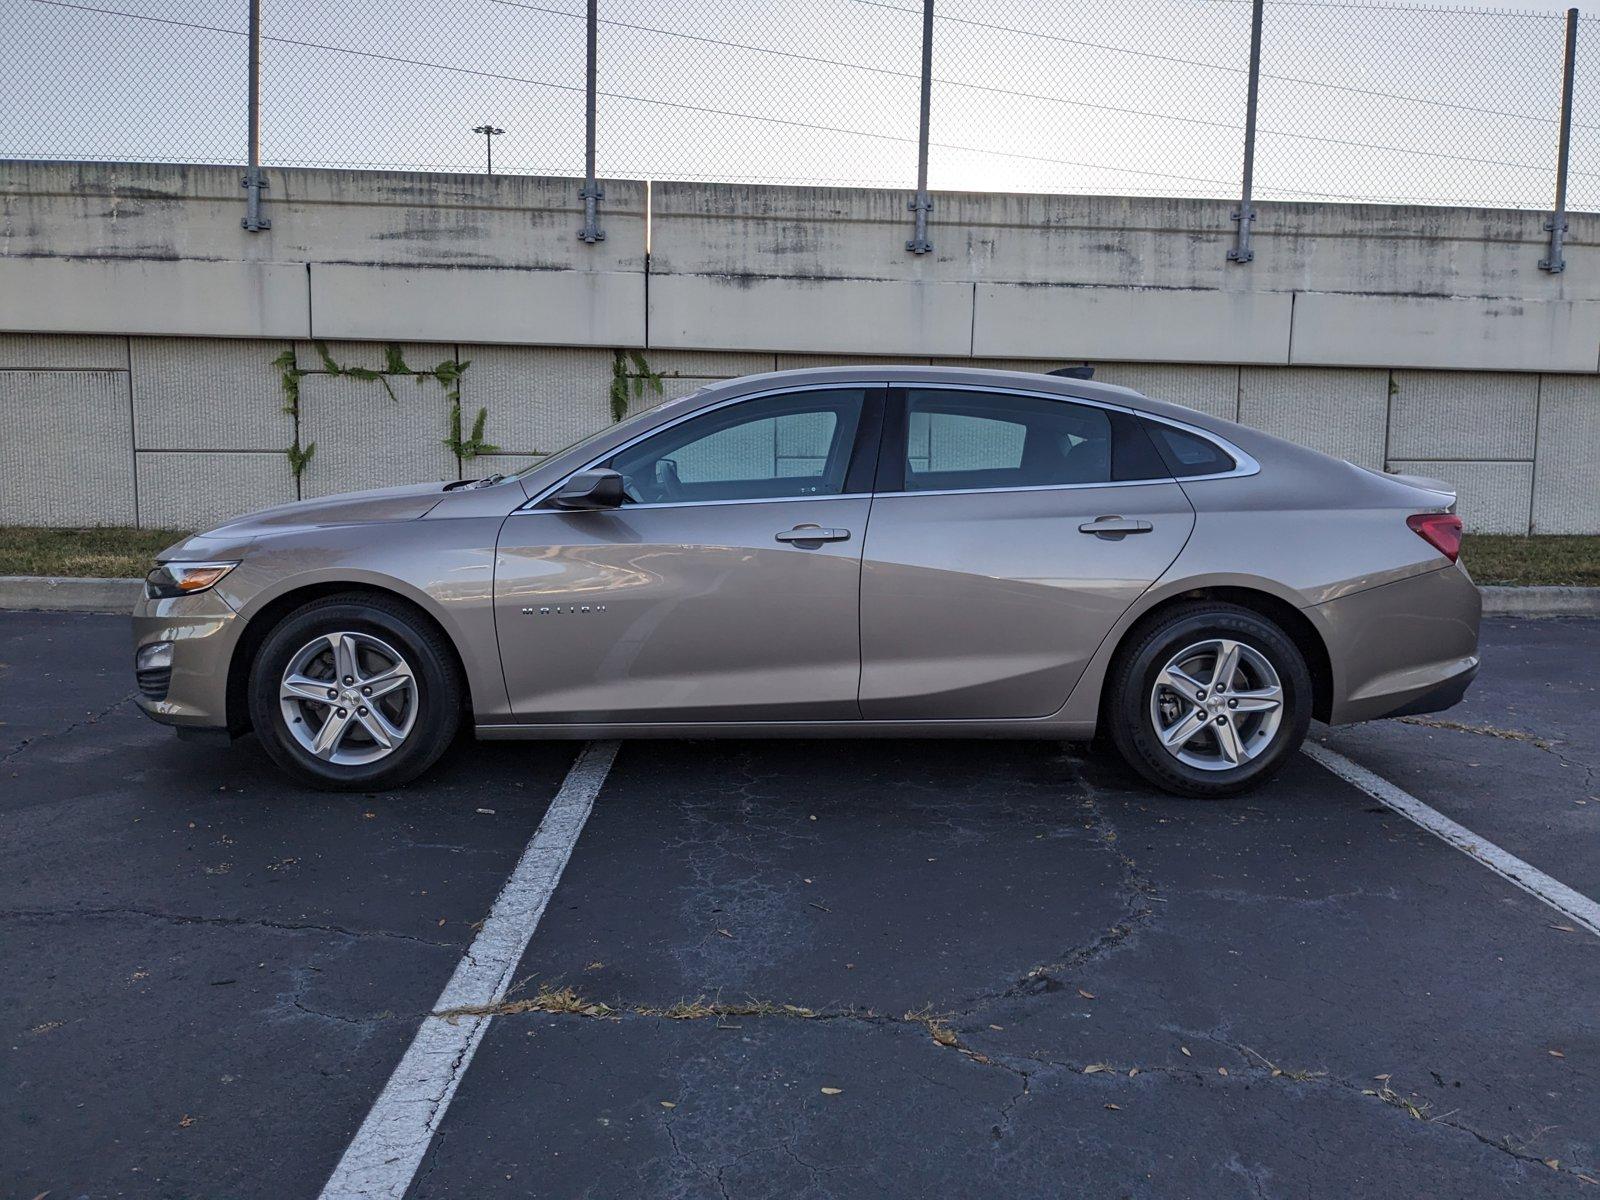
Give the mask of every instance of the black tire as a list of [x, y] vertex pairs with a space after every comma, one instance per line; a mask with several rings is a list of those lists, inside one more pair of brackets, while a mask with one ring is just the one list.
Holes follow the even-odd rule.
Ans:
[[[451, 743], [459, 729], [463, 712], [463, 686], [453, 653], [441, 634], [404, 601], [374, 594], [345, 593], [314, 600], [289, 613], [268, 634], [252, 664], [248, 684], [249, 710], [255, 732], [273, 761], [295, 779], [323, 791], [372, 791], [397, 787], [417, 777], [435, 763]], [[386, 756], [369, 763], [351, 764], [323, 761], [300, 743], [292, 732], [279, 697], [279, 684], [291, 659], [318, 637], [338, 631], [374, 637], [403, 656], [414, 680], [415, 713], [405, 737]]]
[[[1197, 798], [1217, 798], [1236, 795], [1259, 785], [1275, 774], [1301, 745], [1308, 731], [1313, 703], [1313, 685], [1305, 659], [1290, 637], [1275, 623], [1249, 608], [1217, 601], [1194, 601], [1175, 606], [1134, 631], [1111, 668], [1106, 716], [1112, 742], [1125, 761], [1150, 783], [1173, 794]], [[1198, 768], [1180, 760], [1160, 744], [1151, 712], [1151, 699], [1158, 677], [1170, 659], [1188, 647], [1212, 638], [1229, 638], [1257, 651], [1276, 672], [1283, 693], [1283, 710], [1275, 732], [1256, 755], [1236, 767], [1217, 770]]]

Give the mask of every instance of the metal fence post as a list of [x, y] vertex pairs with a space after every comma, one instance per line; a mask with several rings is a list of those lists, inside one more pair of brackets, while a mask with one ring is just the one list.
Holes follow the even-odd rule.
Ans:
[[596, 131], [598, 0], [588, 0], [587, 9], [586, 118], [585, 167], [585, 182], [580, 194], [584, 202], [584, 225], [579, 234], [581, 240], [591, 244], [604, 239], [606, 234], [598, 225], [598, 204], [604, 193], [596, 181]]
[[1564, 272], [1563, 242], [1567, 227], [1567, 191], [1574, 78], [1575, 48], [1578, 29], [1579, 9], [1567, 9], [1564, 64], [1554, 216], [1544, 226], [1550, 233], [1548, 256], [1539, 262], [1539, 267], [1551, 273]]
[[923, 0], [922, 52], [917, 191], [909, 206], [914, 215], [913, 237], [906, 242], [906, 249], [915, 254], [931, 253], [933, 246], [927, 235], [927, 218], [932, 205], [927, 188], [934, 4], [934, 0]]
[[1264, 0], [1252, 0], [1251, 37], [1242, 177], [1241, 204], [1231, 217], [1237, 224], [1235, 247], [1227, 252], [1227, 260], [1243, 264], [1252, 262], [1251, 232], [1256, 216], [1252, 201], [1254, 160], [1260, 72], [1260, 56]]
[[249, 0], [248, 64], [248, 127], [247, 170], [242, 183], [247, 192], [246, 214], [240, 223], [245, 230], [254, 232], [271, 229], [271, 221], [261, 215], [262, 192], [268, 185], [260, 164], [260, 100], [261, 34], [261, 0]]

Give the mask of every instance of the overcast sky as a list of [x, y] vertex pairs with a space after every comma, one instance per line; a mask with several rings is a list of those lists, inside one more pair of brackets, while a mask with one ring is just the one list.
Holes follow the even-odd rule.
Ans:
[[[1232, 196], [1238, 190], [1251, 13], [1246, 0], [937, 0], [929, 184], [939, 189]], [[1269, 2], [1264, 27], [1256, 192], [1261, 199], [1364, 199], [1547, 208], [1553, 199], [1564, 23], [1561, 11], [1508, 0], [1462, 9]], [[912, 187], [915, 179], [921, 8], [917, 0], [600, 0], [599, 171], [605, 176]], [[470, 131], [486, 121], [506, 130], [495, 142], [496, 170], [571, 175], [582, 172], [584, 0], [264, 0], [263, 155], [268, 164], [483, 170], [483, 139]], [[0, 157], [240, 162], [244, 153], [246, 0], [0, 0]], [[1571, 206], [1600, 206], [1600, 23], [1581, 22]]]

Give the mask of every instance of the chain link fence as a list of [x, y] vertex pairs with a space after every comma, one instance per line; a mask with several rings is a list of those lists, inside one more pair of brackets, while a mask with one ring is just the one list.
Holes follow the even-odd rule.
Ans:
[[[1252, 20], [1251, 0], [938, 0], [933, 14], [927, 168], [930, 189], [1238, 198], [1247, 122]], [[1566, 14], [1271, 0], [1262, 13], [1253, 197], [1548, 209], [1555, 207]], [[596, 6], [595, 157], [600, 176], [913, 189], [918, 173], [924, 15], [922, 0], [600, 0]], [[582, 176], [586, 151], [588, 11], [584, 0], [260, 0], [260, 163], [276, 166], [484, 171], [491, 148], [495, 172]], [[0, 41], [0, 155], [7, 158], [240, 164], [248, 162], [250, 0], [0, 0], [9, 36]], [[1569, 207], [1600, 210], [1600, 25], [1581, 20], [1576, 41]]]

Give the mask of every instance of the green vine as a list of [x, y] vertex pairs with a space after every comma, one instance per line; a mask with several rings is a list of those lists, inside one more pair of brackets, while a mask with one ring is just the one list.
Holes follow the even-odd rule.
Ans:
[[282, 390], [285, 398], [284, 411], [294, 417], [296, 422], [295, 443], [285, 451], [297, 481], [315, 453], [315, 442], [302, 448], [299, 440], [300, 380], [308, 374], [321, 373], [381, 384], [392, 401], [399, 402], [391, 382], [392, 377], [411, 377], [419, 387], [430, 378], [441, 386], [449, 403], [447, 434], [442, 443], [464, 461], [478, 456], [497, 452], [500, 448], [486, 439], [484, 432], [487, 416], [486, 408], [480, 408], [468, 435], [463, 438], [460, 390], [461, 377], [471, 362], [447, 359], [430, 369], [420, 370], [408, 366], [398, 343], [387, 343], [384, 348], [384, 366], [380, 369], [341, 364], [334, 359], [325, 341], [313, 340], [321, 365], [320, 372], [299, 368], [294, 348], [286, 349], [272, 361], [279, 368]]
[[[616, 349], [613, 358], [612, 380], [609, 390], [610, 409], [614, 422], [619, 422], [626, 417], [631, 399], [642, 397], [647, 386], [659, 395], [663, 390], [663, 383], [661, 374], [652, 370], [641, 351]], [[633, 373], [628, 370], [631, 361]]]
[[299, 481], [306, 467], [312, 459], [316, 450], [316, 443], [312, 442], [302, 448], [297, 437], [295, 443], [285, 451], [294, 478]]
[[307, 372], [298, 368], [295, 350], [290, 346], [271, 361], [280, 370], [280, 384], [284, 397], [283, 412], [294, 418], [294, 443], [285, 450], [293, 477], [298, 484], [317, 447], [314, 442], [302, 447], [299, 435], [300, 393], [300, 380]]
[[486, 408], [480, 407], [467, 437], [462, 437], [462, 415], [460, 405], [458, 401], [451, 407], [449, 433], [443, 443], [454, 452], [458, 458], [464, 461], [486, 454], [498, 452], [500, 447], [487, 441], [484, 436], [484, 428], [487, 416]]

